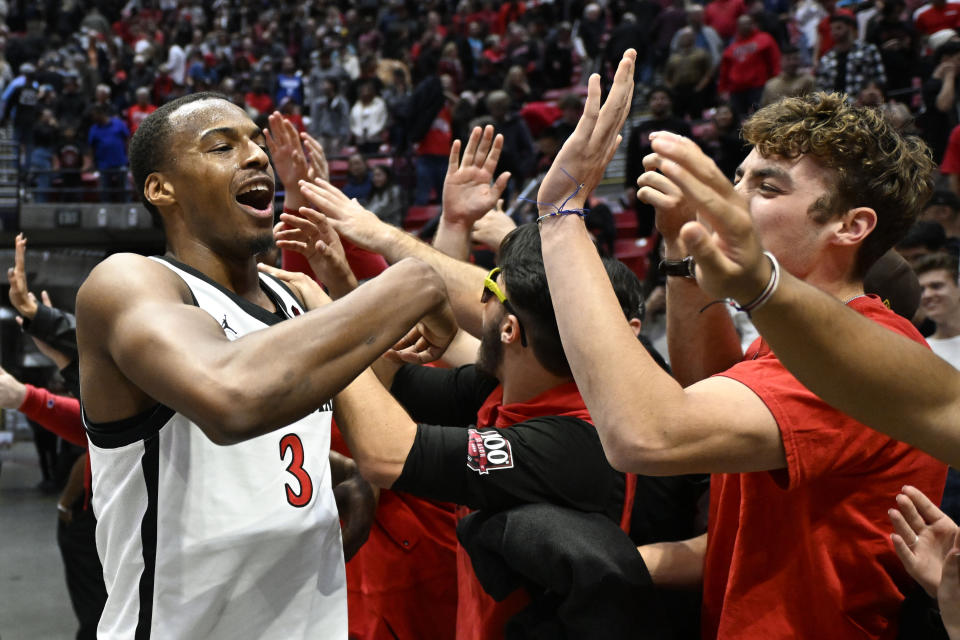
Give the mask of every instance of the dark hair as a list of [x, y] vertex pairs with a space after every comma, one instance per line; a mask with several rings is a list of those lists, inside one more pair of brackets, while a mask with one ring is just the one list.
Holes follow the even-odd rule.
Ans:
[[129, 160], [135, 188], [141, 201], [150, 214], [157, 226], [163, 228], [159, 212], [154, 205], [147, 200], [144, 193], [145, 181], [150, 174], [163, 169], [170, 158], [169, 139], [172, 132], [169, 117], [183, 105], [203, 100], [223, 100], [233, 105], [229, 98], [222, 94], [214, 92], [201, 92], [184, 96], [163, 105], [143, 120], [131, 139], [129, 146]]
[[949, 273], [952, 281], [957, 284], [960, 277], [960, 268], [957, 257], [946, 253], [933, 253], [935, 254], [926, 255], [919, 258], [913, 268], [917, 276], [935, 270], [944, 270]]
[[[571, 372], [561, 341], [543, 264], [539, 228], [534, 222], [519, 226], [508, 234], [501, 243], [499, 263], [508, 299], [518, 311], [520, 322], [524, 325], [528, 342], [540, 364], [551, 373], [558, 376], [570, 376]], [[640, 280], [622, 263], [614, 259], [605, 259], [604, 264], [626, 319], [641, 318], [643, 312]]]
[[946, 235], [944, 229], [938, 222], [930, 221], [918, 221], [912, 225], [905, 235], [895, 246], [899, 249], [905, 249], [923, 247], [932, 251], [938, 251], [944, 247], [946, 243]]
[[669, 88], [664, 85], [653, 85], [648, 94], [648, 99], [653, 96], [654, 93], [663, 93], [670, 99], [672, 104], [674, 98], [672, 92]]
[[637, 319], [643, 322], [645, 315], [645, 302], [643, 294], [643, 286], [637, 275], [618, 259], [605, 256], [602, 260], [621, 308], [627, 320]]

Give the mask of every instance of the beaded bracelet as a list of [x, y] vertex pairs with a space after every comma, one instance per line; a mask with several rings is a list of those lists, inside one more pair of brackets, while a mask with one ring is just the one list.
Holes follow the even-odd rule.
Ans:
[[590, 210], [586, 208], [574, 209], [565, 209], [566, 204], [579, 193], [585, 185], [579, 182], [564, 169], [560, 166], [560, 170], [577, 185], [573, 193], [564, 200], [562, 204], [558, 206], [552, 203], [544, 203], [526, 198], [522, 197], [517, 199], [532, 203], [538, 206], [546, 206], [553, 207], [555, 211], [538, 217], [535, 222], [539, 223], [547, 218], [568, 215], [578, 215], [583, 219]]

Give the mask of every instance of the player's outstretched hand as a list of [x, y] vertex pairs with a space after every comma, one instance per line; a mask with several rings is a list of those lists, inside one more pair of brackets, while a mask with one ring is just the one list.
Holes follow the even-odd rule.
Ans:
[[33, 319], [37, 312], [38, 305], [36, 297], [27, 288], [25, 265], [25, 253], [28, 239], [20, 232], [15, 238], [15, 265], [7, 270], [7, 275], [10, 286], [9, 298], [12, 305], [20, 315], [29, 320]]
[[283, 250], [295, 251], [303, 255], [308, 261], [312, 270], [328, 288], [332, 296], [337, 299], [345, 295], [357, 287], [358, 283], [349, 265], [338, 234], [332, 228], [324, 215], [308, 207], [301, 207], [298, 215], [282, 213], [274, 231], [277, 247]]
[[383, 222], [373, 213], [367, 210], [354, 199], [350, 199], [340, 190], [325, 180], [317, 179], [311, 182], [300, 181], [300, 190], [312, 208], [326, 216], [329, 223], [338, 234], [361, 248], [378, 253], [382, 253], [382, 248], [390, 239], [389, 233], [395, 228]]
[[952, 548], [959, 529], [956, 524], [919, 490], [911, 486], [905, 486], [896, 497], [897, 508], [887, 511], [895, 530], [891, 537], [895, 551], [909, 574], [918, 582], [931, 597], [937, 597], [945, 559]]
[[258, 269], [263, 272], [272, 275], [286, 284], [293, 292], [298, 294], [306, 308], [310, 310], [320, 307], [331, 302], [330, 298], [317, 282], [302, 272], [290, 272], [262, 263], [258, 263]]
[[18, 380], [5, 370], [0, 367], [0, 407], [7, 409], [18, 409], [23, 403], [26, 396], [26, 388], [24, 384]]
[[598, 185], [621, 140], [620, 132], [629, 113], [634, 86], [633, 78], [636, 59], [636, 50], [628, 49], [619, 63], [609, 95], [601, 108], [601, 91], [599, 74], [592, 74], [588, 82], [588, 93], [583, 113], [574, 131], [564, 144], [542, 182], [537, 196], [541, 215], [555, 211], [548, 203], [558, 207], [566, 201], [565, 209], [582, 209], [586, 199]]
[[769, 280], [772, 267], [762, 255], [763, 250], [755, 233], [746, 203], [711, 159], [705, 155], [692, 140], [669, 132], [654, 132], [651, 136], [651, 147], [658, 158], [657, 167], [682, 193], [689, 205], [696, 209], [698, 220], [685, 222], [679, 229], [679, 238], [688, 253], [693, 256], [697, 264], [697, 281], [704, 290], [718, 298], [731, 298], [743, 304], [755, 298], [763, 289]]
[[446, 302], [439, 311], [425, 317], [385, 354], [389, 358], [395, 361], [417, 364], [423, 364], [437, 360], [441, 357], [456, 336], [459, 329], [451, 307]]
[[510, 177], [510, 172], [504, 172], [493, 182], [493, 176], [503, 148], [503, 135], [497, 134], [494, 138], [494, 126], [488, 124], [485, 128], [475, 127], [472, 131], [460, 159], [461, 141], [456, 139], [451, 146], [448, 168], [444, 182], [442, 197], [442, 211], [444, 219], [455, 224], [461, 224], [468, 228], [492, 209], [506, 187]]

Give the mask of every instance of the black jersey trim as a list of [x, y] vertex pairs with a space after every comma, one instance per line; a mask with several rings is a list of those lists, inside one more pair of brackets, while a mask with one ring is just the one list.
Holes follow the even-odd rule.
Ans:
[[231, 291], [194, 268], [168, 256], [159, 256], [158, 258], [183, 271], [203, 281], [217, 289], [251, 316], [269, 326], [276, 324], [287, 318], [286, 306], [271, 288], [260, 280], [260, 286], [284, 317], [279, 316], [261, 307]]
[[[305, 307], [299, 296], [293, 293], [293, 291], [289, 288], [285, 282], [268, 273], [263, 273], [262, 275], [271, 282], [276, 284], [288, 294], [292, 300], [302, 307]], [[288, 305], [282, 299], [280, 301], [285, 310]], [[275, 296], [277, 294], [273, 292]]]
[[123, 447], [142, 440], [146, 440], [159, 433], [160, 429], [176, 414], [174, 410], [159, 403], [153, 407], [132, 417], [110, 422], [94, 423], [88, 417], [81, 402], [82, 418], [90, 442], [101, 449], [111, 449]]
[[156, 562], [159, 459], [159, 434], [154, 434], [144, 441], [144, 451], [141, 463], [147, 495], [147, 505], [141, 524], [141, 538], [143, 561], [143, 569], [138, 586], [139, 602], [139, 611], [134, 640], [148, 640], [151, 636]]

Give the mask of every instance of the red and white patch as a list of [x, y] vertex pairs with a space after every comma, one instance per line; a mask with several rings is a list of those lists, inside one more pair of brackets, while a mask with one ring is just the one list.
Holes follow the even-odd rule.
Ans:
[[495, 429], [480, 431], [474, 429], [469, 429], [467, 447], [467, 466], [483, 476], [493, 470], [513, 468], [513, 463], [511, 444]]

